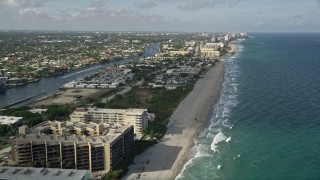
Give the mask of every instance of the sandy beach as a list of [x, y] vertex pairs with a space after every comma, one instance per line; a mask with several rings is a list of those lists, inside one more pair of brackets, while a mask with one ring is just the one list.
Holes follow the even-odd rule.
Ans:
[[161, 141], [141, 154], [135, 157], [134, 164], [129, 167], [129, 171], [123, 179], [134, 179], [157, 180], [155, 179], [163, 180], [174, 179], [181, 171], [184, 165], [188, 159], [187, 159], [190, 149], [194, 144], [194, 139], [207, 121], [212, 109], [213, 105], [219, 96], [220, 89], [224, 76], [224, 62], [221, 61], [206, 73], [205, 77], [199, 80], [196, 84], [193, 90], [179, 105], [172, 115], [169, 123], [167, 127], [168, 129], [165, 135], [161, 140]]

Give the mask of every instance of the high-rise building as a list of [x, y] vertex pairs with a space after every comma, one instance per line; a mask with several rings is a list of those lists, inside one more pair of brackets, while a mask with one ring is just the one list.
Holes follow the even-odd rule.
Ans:
[[200, 46], [200, 49], [201, 57], [208, 58], [216, 58], [220, 56], [220, 53], [219, 48], [223, 47], [224, 44], [222, 43], [207, 43], [204, 45]]
[[121, 125], [113, 123], [109, 124], [102, 123], [98, 124], [94, 123], [68, 122], [47, 121], [31, 129], [26, 126], [19, 127], [19, 135], [12, 139], [12, 164], [18, 166], [28, 166], [54, 168], [75, 169], [80, 169], [94, 171], [110, 171], [120, 163], [124, 157], [128, 155], [132, 151], [134, 144], [134, 131], [132, 125]]

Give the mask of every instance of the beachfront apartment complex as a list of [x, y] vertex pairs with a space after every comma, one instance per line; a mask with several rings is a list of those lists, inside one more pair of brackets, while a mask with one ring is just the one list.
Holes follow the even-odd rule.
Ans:
[[23, 126], [19, 128], [19, 135], [12, 139], [12, 160], [11, 164], [17, 166], [28, 166], [54, 168], [88, 170], [93, 171], [104, 171], [108, 172], [118, 165], [122, 160], [126, 156], [132, 151], [134, 144], [134, 134], [132, 125], [122, 125], [114, 123], [107, 124], [103, 123], [98, 124], [94, 123], [46, 121], [31, 129], [27, 126]]
[[74, 110], [74, 111], [70, 116], [72, 122], [78, 122], [89, 121], [98, 123], [102, 122], [103, 123], [117, 123], [125, 125], [133, 125], [134, 129], [134, 132], [138, 138], [142, 137], [142, 130], [146, 129], [148, 126], [148, 114], [147, 109], [114, 109], [92, 108], [78, 108]]
[[205, 45], [201, 45], [200, 48], [201, 57], [208, 58], [215, 58], [220, 56], [220, 53], [219, 48], [221, 48], [225, 45], [222, 43], [206, 43]]

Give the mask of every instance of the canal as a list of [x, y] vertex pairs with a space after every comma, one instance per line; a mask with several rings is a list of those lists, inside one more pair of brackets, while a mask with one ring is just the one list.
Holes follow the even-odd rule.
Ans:
[[[38, 99], [49, 95], [58, 91], [61, 86], [65, 83], [87, 75], [91, 74], [95, 72], [100, 68], [111, 67], [115, 65], [119, 65], [127, 63], [138, 59], [142, 57], [149, 57], [154, 55], [159, 52], [159, 44], [149, 44], [146, 48], [144, 53], [141, 57], [129, 58], [117, 61], [104, 64], [100, 64], [94, 65], [79, 69], [60, 75], [52, 77], [44, 77], [39, 81], [25, 85], [9, 89], [0, 93], [0, 109], [7, 106], [12, 105], [11, 107], [19, 107], [25, 105]], [[16, 103], [20, 101], [23, 102]]]

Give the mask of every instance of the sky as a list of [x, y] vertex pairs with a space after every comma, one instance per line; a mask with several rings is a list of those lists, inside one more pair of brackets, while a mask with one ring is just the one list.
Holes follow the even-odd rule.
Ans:
[[182, 32], [320, 32], [320, 0], [0, 0], [0, 29], [21, 30], [63, 30], [86, 31], [159, 31]]

